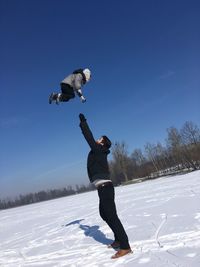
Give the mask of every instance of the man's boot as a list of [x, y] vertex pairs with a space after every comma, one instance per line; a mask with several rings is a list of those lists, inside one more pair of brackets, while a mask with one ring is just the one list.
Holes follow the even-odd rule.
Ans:
[[129, 254], [134, 252], [130, 249], [120, 249], [117, 253], [112, 256], [111, 258], [114, 259], [124, 256], [128, 254]]

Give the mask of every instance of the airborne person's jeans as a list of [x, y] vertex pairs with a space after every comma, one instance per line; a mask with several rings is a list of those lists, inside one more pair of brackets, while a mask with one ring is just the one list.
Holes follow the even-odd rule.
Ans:
[[63, 83], [60, 84], [61, 88], [62, 94], [60, 98], [60, 101], [65, 102], [66, 102], [75, 97], [74, 91], [72, 87], [70, 85]]
[[109, 183], [109, 184], [105, 186], [98, 189], [98, 193], [100, 202], [99, 203], [99, 209], [100, 215], [104, 221], [108, 224], [112, 231], [113, 231], [115, 240], [116, 241], [120, 242], [120, 248], [123, 249], [129, 249], [130, 247], [127, 235], [121, 222], [118, 217], [114, 200], [114, 188], [112, 183]]

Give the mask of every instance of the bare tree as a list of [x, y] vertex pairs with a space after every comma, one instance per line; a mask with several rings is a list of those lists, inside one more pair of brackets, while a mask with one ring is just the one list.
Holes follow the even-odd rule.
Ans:
[[181, 129], [181, 136], [184, 143], [184, 144], [188, 145], [189, 144], [194, 144], [195, 146], [199, 146], [200, 142], [200, 130], [197, 125], [190, 121], [186, 121]]
[[143, 154], [141, 149], [136, 149], [132, 151], [131, 157], [132, 163], [134, 167], [134, 174], [133, 174], [135, 178], [139, 177], [143, 177], [148, 175], [148, 173], [145, 167], [145, 164], [147, 160], [146, 159], [144, 155]]
[[[172, 127], [168, 130], [168, 140], [167, 138], [168, 146], [169, 148], [177, 165], [181, 168], [196, 169], [198, 169], [197, 168], [190, 151], [190, 140], [191, 136], [193, 140], [193, 136], [194, 137], [189, 126], [189, 124], [187, 124], [182, 128], [183, 129], [179, 132], [176, 128]], [[190, 136], [190, 138], [187, 137]]]
[[131, 157], [133, 159], [134, 159], [137, 165], [140, 166], [145, 163], [146, 159], [141, 150], [142, 149], [136, 149], [132, 152]]
[[200, 131], [197, 125], [196, 126], [193, 122], [187, 121], [183, 126], [180, 131], [181, 136], [183, 145], [183, 149], [187, 157], [186, 157], [188, 162], [194, 170], [200, 167]]
[[181, 145], [182, 141], [181, 140], [181, 136], [178, 130], [174, 127], [171, 127], [167, 129], [167, 131], [168, 135], [166, 140], [169, 153], [170, 153], [172, 162], [173, 162], [172, 164], [177, 166], [178, 167], [182, 168], [184, 165], [184, 161], [182, 153]]
[[145, 151], [149, 160], [151, 161], [154, 167], [156, 172], [157, 172], [161, 169], [160, 168], [158, 160], [157, 150], [156, 145], [155, 145], [148, 143], [145, 146]]
[[128, 175], [130, 163], [130, 159], [128, 156], [127, 147], [125, 143], [126, 142], [118, 143], [120, 142], [116, 142], [114, 145], [114, 147], [112, 149], [113, 160], [115, 165], [116, 165], [114, 169], [119, 171], [118, 175], [120, 176], [121, 175], [125, 181], [128, 181], [129, 179]]

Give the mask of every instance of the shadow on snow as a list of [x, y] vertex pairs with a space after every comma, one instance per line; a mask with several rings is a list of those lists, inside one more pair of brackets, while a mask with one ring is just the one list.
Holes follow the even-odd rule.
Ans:
[[76, 220], [69, 223], [65, 225], [65, 227], [69, 227], [67, 226], [78, 224], [80, 229], [84, 231], [85, 236], [87, 236], [91, 237], [96, 241], [105, 245], [107, 245], [113, 242], [113, 240], [106, 237], [104, 233], [100, 232], [102, 231], [98, 229], [101, 228], [97, 225], [91, 226], [80, 223], [85, 219], [79, 219], [81, 220]]

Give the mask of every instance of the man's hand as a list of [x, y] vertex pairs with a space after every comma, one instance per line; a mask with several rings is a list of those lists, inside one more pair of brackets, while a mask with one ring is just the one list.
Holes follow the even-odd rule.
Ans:
[[86, 100], [82, 95], [81, 97], [81, 102], [84, 103], [86, 102]]
[[81, 122], [87, 121], [86, 120], [86, 119], [84, 115], [85, 114], [80, 113], [79, 116]]

